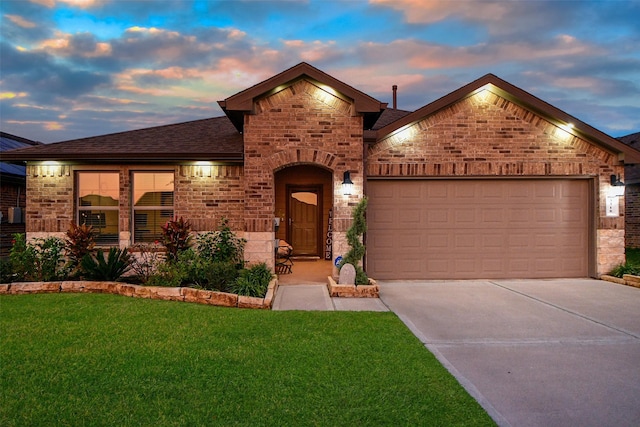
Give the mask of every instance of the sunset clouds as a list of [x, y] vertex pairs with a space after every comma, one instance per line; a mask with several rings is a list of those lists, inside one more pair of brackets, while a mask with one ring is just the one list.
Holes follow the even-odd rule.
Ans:
[[49, 142], [222, 115], [216, 103], [304, 60], [385, 103], [391, 100], [391, 85], [399, 85], [399, 108], [414, 110], [489, 72], [491, 72], [614, 136], [640, 131], [640, 1], [591, 2], [543, 1], [434, 1], [412, 0], [328, 1], [199, 1], [33, 0], [0, 2], [2, 37], [0, 41], [0, 110], [2, 131], [33, 139]]

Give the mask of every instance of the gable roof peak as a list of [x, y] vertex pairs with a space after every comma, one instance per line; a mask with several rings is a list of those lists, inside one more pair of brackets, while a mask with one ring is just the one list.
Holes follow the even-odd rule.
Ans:
[[283, 87], [288, 87], [300, 79], [305, 78], [313, 82], [330, 87], [353, 102], [355, 107], [355, 112], [365, 115], [365, 128], [370, 128], [387, 105], [343, 82], [306, 62], [301, 62], [267, 79], [229, 97], [224, 100], [217, 102], [224, 112], [234, 124], [239, 132], [243, 132], [244, 114], [252, 112], [254, 107], [254, 103], [256, 99]]

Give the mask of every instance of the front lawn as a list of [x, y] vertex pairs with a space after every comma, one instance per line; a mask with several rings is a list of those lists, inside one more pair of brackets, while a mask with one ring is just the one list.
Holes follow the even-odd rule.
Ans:
[[493, 421], [392, 313], [332, 312], [280, 312], [230, 309], [100, 294], [1, 295], [0, 299], [0, 425], [116, 425], [120, 426], [211, 425], [313, 425], [317, 426], [364, 425], [493, 425]]

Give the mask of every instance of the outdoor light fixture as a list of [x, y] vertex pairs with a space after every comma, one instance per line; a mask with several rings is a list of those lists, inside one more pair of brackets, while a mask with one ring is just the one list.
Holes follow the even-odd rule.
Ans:
[[625, 184], [620, 179], [619, 175], [610, 175], [610, 182], [611, 186], [608, 192], [609, 197], [614, 197], [612, 198], [620, 197], [625, 195]]
[[353, 183], [350, 177], [350, 171], [345, 171], [344, 173], [342, 185], [342, 191], [343, 195], [351, 195], [353, 190]]
[[624, 182], [621, 181], [619, 175], [611, 175], [610, 180], [611, 186], [625, 186]]

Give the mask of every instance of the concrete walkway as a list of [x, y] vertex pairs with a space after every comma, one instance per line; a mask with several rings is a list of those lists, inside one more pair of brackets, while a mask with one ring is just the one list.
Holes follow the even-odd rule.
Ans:
[[382, 303], [380, 299], [374, 298], [330, 298], [326, 284], [311, 284], [309, 285], [280, 285], [277, 290], [275, 299], [272, 308], [274, 310], [291, 310], [314, 311], [389, 311], [388, 307]]

